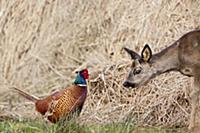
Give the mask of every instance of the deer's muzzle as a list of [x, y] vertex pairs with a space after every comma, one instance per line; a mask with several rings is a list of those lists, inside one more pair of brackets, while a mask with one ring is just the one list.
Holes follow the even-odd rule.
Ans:
[[135, 84], [128, 81], [125, 81], [123, 84], [124, 87], [129, 88], [130, 87], [135, 88]]

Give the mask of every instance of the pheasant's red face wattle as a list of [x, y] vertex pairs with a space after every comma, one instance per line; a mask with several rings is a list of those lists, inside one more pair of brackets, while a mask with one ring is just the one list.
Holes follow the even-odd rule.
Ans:
[[86, 68], [85, 71], [84, 69], [82, 73], [81, 73], [84, 77], [86, 79], [90, 78], [89, 77], [88, 70]]

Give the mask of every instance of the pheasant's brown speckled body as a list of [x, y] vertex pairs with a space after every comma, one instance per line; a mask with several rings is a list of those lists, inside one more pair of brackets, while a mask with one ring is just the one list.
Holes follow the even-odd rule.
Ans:
[[29, 100], [34, 102], [35, 104], [36, 110], [43, 115], [50, 121], [54, 123], [63, 118], [65, 118], [70, 116], [75, 112], [77, 112], [78, 115], [81, 112], [83, 105], [86, 99], [87, 93], [87, 88], [85, 80], [86, 79], [88, 78], [88, 73], [87, 69], [86, 69], [79, 72], [73, 86], [67, 88], [59, 91], [55, 92], [49, 96], [43, 99], [36, 98], [35, 96], [30, 95], [23, 91], [19, 89], [15, 88], [14, 89], [18, 91], [18, 93]]
[[[83, 105], [87, 95], [87, 88], [85, 87], [75, 86], [73, 86], [67, 89], [60, 93], [63, 93], [58, 96], [60, 97], [56, 99], [58, 100], [52, 100], [52, 108], [49, 110], [51, 115], [48, 116], [48, 118], [51, 122], [55, 122], [60, 118], [64, 116], [75, 112], [80, 113], [82, 109]], [[55, 106], [54, 104], [55, 102]]]

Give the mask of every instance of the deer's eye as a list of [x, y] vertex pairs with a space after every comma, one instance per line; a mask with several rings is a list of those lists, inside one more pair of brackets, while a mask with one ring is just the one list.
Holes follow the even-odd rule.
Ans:
[[135, 75], [140, 74], [142, 69], [140, 68], [136, 69], [135, 69], [134, 73]]

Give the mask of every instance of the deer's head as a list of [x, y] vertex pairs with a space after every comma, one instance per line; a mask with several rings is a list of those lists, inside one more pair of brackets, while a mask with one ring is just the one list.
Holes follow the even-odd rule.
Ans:
[[149, 45], [146, 44], [143, 49], [140, 55], [133, 51], [127, 48], [124, 48], [124, 49], [131, 57], [133, 61], [132, 62], [131, 68], [126, 80], [125, 81], [123, 84], [123, 86], [129, 88], [129, 87], [134, 88], [143, 85], [148, 82], [148, 81], [154, 77], [155, 73], [156, 72], [154, 68], [151, 64], [152, 53], [150, 48]]

